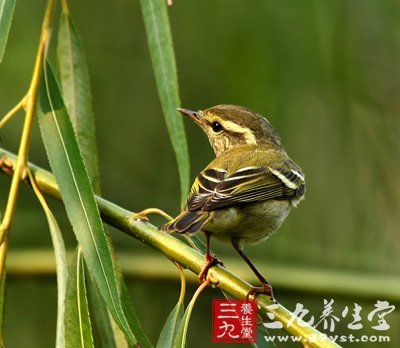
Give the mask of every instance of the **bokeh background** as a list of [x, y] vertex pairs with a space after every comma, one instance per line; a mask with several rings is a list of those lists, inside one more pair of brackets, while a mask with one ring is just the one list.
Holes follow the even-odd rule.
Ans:
[[[307, 179], [307, 198], [289, 217], [279, 232], [263, 244], [247, 248], [248, 253], [273, 285], [278, 300], [291, 311], [301, 302], [318, 321], [323, 312], [323, 299], [334, 299], [334, 314], [339, 318], [333, 335], [387, 335], [392, 341], [382, 346], [399, 347], [400, 305], [400, 184], [399, 180], [400, 158], [400, 4], [396, 0], [286, 1], [176, 1], [169, 11], [178, 68], [182, 106], [196, 110], [223, 103], [247, 106], [266, 116], [283, 137], [287, 151], [303, 168]], [[158, 207], [172, 214], [179, 212], [179, 185], [174, 156], [163, 118], [154, 79], [138, 1], [88, 2], [70, 0], [70, 9], [86, 50], [91, 76], [102, 182], [103, 197], [135, 212], [148, 207]], [[8, 270], [5, 336], [7, 347], [53, 347], [55, 342], [56, 287], [50, 237], [43, 213], [30, 190], [24, 187], [12, 229]], [[179, 278], [171, 263], [156, 251], [110, 228], [110, 233], [123, 265], [135, 307], [145, 330], [154, 343], [179, 294]], [[17, 4], [5, 56], [0, 69], [0, 115], [4, 115], [20, 98], [27, 89], [33, 65], [45, 1], [19, 0]], [[189, 347], [215, 347], [211, 342], [211, 300], [222, 295], [217, 290], [208, 289], [196, 305], [189, 330]], [[213, 157], [208, 141], [197, 127], [185, 120], [193, 178]], [[372, 329], [379, 318], [366, 319], [378, 299], [397, 306], [396, 310], [385, 317], [391, 328], [383, 333]], [[22, 124], [21, 117], [13, 120], [1, 132], [0, 146], [16, 152]], [[233, 270], [247, 277], [249, 272], [230, 247], [215, 241], [213, 248]], [[61, 203], [50, 200], [71, 251], [76, 243]], [[45, 153], [36, 124], [30, 154], [31, 161], [48, 169]], [[355, 302], [362, 306], [362, 330], [354, 331], [345, 327], [353, 320], [350, 313], [343, 319], [342, 312], [346, 306], [352, 311]], [[10, 179], [0, 175], [0, 209], [4, 210]], [[376, 343], [344, 343], [343, 346], [376, 347]], [[196, 286], [194, 280], [189, 286], [188, 301]], [[159, 224], [163, 221], [154, 218], [153, 223]], [[282, 348], [292, 344], [277, 344]]]

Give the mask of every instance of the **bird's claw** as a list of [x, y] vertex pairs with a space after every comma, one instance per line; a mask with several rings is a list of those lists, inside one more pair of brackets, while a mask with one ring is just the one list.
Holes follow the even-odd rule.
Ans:
[[273, 301], [275, 301], [274, 295], [273, 294], [273, 290], [271, 286], [268, 282], [264, 282], [261, 287], [252, 287], [249, 291], [246, 296], [246, 301], [249, 301], [249, 298], [252, 296], [254, 300], [258, 296], [262, 294], [266, 295], [267, 296]]
[[212, 267], [216, 265], [220, 265], [223, 266], [223, 262], [218, 259], [215, 255], [210, 253], [211, 254], [206, 255], [205, 259], [205, 263], [202, 268], [200, 274], [199, 272], [198, 278], [200, 282], [204, 282], [207, 278], [207, 276], [208, 270]]

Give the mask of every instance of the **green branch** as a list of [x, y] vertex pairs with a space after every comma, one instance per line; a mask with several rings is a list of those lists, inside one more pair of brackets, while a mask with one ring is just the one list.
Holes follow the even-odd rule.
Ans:
[[[175, 262], [197, 274], [199, 273], [204, 262], [204, 256], [180, 240], [168, 234], [158, 231], [156, 227], [146, 222], [132, 220], [132, 212], [122, 208], [96, 195], [96, 199], [103, 221], [125, 233], [153, 247]], [[261, 315], [265, 316], [270, 313], [283, 324], [283, 329], [290, 334], [302, 337], [305, 344], [309, 347], [339, 347], [336, 343], [332, 342], [316, 329], [304, 323], [298, 325], [300, 320], [295, 320], [290, 324], [295, 315], [279, 304], [273, 304], [268, 297], [261, 295], [257, 299]], [[216, 265], [210, 269], [212, 281], [222, 290], [235, 298], [244, 299], [252, 286], [225, 268]], [[61, 200], [60, 193], [54, 177], [51, 173], [32, 164], [28, 165], [40, 190], [45, 194]], [[3, 172], [10, 175], [16, 163], [16, 156], [5, 150], [0, 148], [0, 167]]]

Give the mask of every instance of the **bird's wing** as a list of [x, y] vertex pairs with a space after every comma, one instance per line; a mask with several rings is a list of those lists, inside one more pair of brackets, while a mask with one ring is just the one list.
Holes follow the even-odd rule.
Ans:
[[240, 169], [228, 175], [227, 171], [220, 169], [207, 169], [198, 175], [192, 187], [191, 192], [188, 198], [188, 210], [194, 211], [199, 209], [207, 211], [231, 206], [237, 204], [245, 204], [259, 202], [274, 199], [289, 199], [302, 196], [305, 190], [303, 174], [299, 171], [297, 167], [286, 166], [266, 167], [248, 167]]

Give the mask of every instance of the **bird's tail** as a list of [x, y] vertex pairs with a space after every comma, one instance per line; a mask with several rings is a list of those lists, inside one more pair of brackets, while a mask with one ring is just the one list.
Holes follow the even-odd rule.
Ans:
[[176, 232], [184, 234], [193, 234], [199, 231], [205, 223], [209, 216], [209, 212], [205, 211], [189, 211], [187, 210], [181, 213], [181, 214], [171, 221], [158, 228], [161, 230], [169, 233]]

